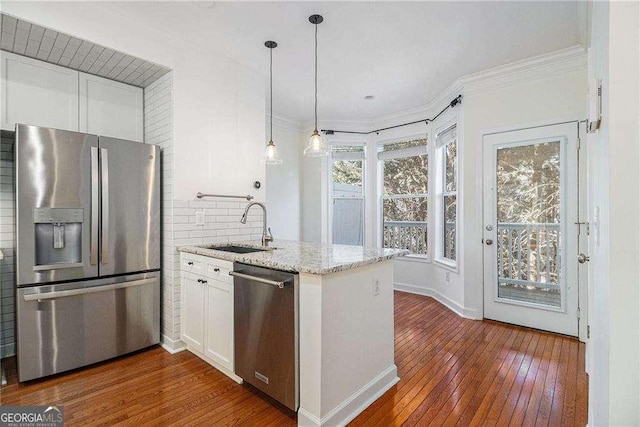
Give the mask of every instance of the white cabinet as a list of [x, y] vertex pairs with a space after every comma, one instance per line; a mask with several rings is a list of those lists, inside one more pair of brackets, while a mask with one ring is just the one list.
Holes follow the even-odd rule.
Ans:
[[207, 279], [205, 294], [206, 301], [205, 320], [206, 329], [205, 342], [205, 356], [213, 360], [233, 372], [234, 367], [233, 358], [234, 358], [233, 313], [233, 284], [226, 283], [215, 280]]
[[143, 89], [18, 55], [2, 51], [0, 72], [1, 76], [1, 128], [7, 130], [14, 130], [16, 122], [45, 127], [90, 133], [105, 136], [142, 142], [144, 138], [144, 112]]
[[181, 330], [182, 340], [189, 346], [201, 352], [204, 350], [204, 324], [203, 319], [205, 307], [205, 286], [201, 277], [187, 273], [182, 275], [182, 309]]
[[16, 123], [21, 123], [66, 130], [78, 131], [78, 72], [73, 70], [2, 51], [0, 55], [1, 59], [1, 103], [0, 108], [2, 112], [1, 125], [2, 129], [13, 131]]
[[234, 295], [233, 280], [229, 274], [234, 264], [230, 262], [182, 252], [180, 257], [181, 275], [181, 338], [189, 350], [240, 383], [241, 378], [234, 376]]
[[96, 76], [83, 73], [79, 73], [79, 130], [83, 132], [105, 136], [142, 142], [144, 137], [143, 102], [143, 89]]

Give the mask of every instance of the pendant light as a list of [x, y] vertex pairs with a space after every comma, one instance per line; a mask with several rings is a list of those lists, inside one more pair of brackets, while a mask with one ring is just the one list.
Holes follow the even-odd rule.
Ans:
[[318, 71], [317, 66], [318, 62], [317, 35], [318, 24], [323, 23], [323, 16], [315, 14], [309, 17], [309, 21], [315, 26], [315, 65], [314, 69], [315, 73], [314, 80], [315, 83], [314, 88], [314, 130], [310, 138], [308, 146], [304, 149], [304, 155], [311, 157], [316, 157], [328, 155], [328, 151], [321, 135], [318, 131], [317, 107], [318, 99], [317, 93]]
[[272, 139], [273, 125], [273, 84], [272, 59], [273, 49], [277, 47], [277, 43], [274, 41], [265, 41], [265, 47], [269, 48], [270, 52], [270, 126], [269, 141], [265, 150], [263, 160], [266, 164], [273, 165], [278, 165], [283, 163], [283, 160], [278, 153], [277, 148]]

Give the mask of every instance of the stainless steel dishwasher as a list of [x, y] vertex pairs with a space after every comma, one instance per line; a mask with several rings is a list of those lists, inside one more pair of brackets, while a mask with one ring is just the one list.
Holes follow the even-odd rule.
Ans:
[[234, 277], [234, 320], [235, 350], [235, 373], [245, 381], [259, 389], [296, 412], [299, 404], [298, 329], [298, 294], [299, 280], [296, 274], [238, 263], [234, 263], [234, 271], [228, 273]]

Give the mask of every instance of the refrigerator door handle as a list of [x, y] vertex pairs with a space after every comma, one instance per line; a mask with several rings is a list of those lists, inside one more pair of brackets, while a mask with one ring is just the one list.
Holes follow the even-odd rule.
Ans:
[[101, 247], [101, 264], [108, 264], [109, 260], [109, 182], [108, 159], [108, 150], [105, 148], [101, 148], [101, 167], [102, 189], [102, 224]]
[[26, 301], [36, 301], [40, 302], [44, 300], [49, 300], [59, 298], [68, 297], [93, 293], [133, 287], [157, 282], [158, 278], [147, 278], [108, 285], [68, 290], [43, 293], [25, 294], [23, 299]]
[[90, 235], [90, 265], [98, 265], [98, 230], [99, 224], [98, 220], [99, 210], [99, 175], [98, 152], [98, 147], [91, 147], [90, 158], [91, 156], [91, 213], [90, 211], [91, 219], [90, 223], [91, 228]]

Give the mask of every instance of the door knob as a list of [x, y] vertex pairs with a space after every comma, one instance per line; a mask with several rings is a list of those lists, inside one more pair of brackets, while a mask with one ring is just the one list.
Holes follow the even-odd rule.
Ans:
[[491, 245], [493, 244], [493, 240], [491, 239], [486, 239], [485, 241], [486, 245]]
[[578, 262], [582, 264], [583, 264], [586, 262], [590, 261], [590, 257], [582, 253], [580, 253], [577, 258]]

